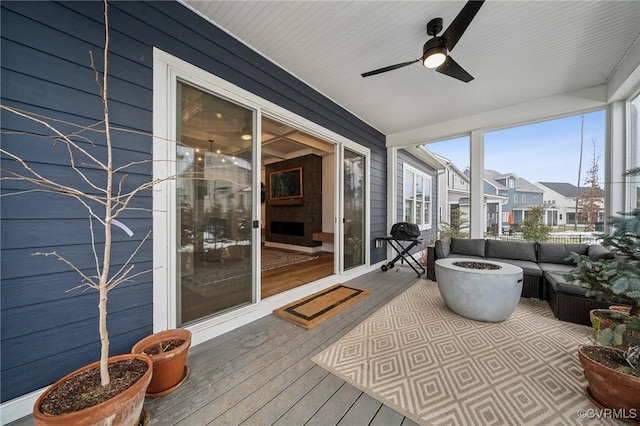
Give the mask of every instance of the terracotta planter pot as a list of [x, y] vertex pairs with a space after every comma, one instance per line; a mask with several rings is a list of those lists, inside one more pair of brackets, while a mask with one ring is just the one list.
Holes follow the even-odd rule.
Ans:
[[613, 305], [609, 306], [610, 311], [611, 310], [624, 312], [629, 313], [631, 309], [631, 307], [630, 306], [618, 305]]
[[40, 409], [43, 399], [56, 388], [73, 376], [99, 366], [99, 361], [85, 366], [68, 374], [53, 384], [39, 397], [34, 406], [33, 413], [35, 425], [58, 425], [62, 426], [71, 425], [124, 425], [128, 426], [138, 424], [143, 408], [145, 393], [152, 376], [153, 365], [150, 356], [138, 354], [125, 354], [108, 358], [110, 363], [133, 358], [140, 359], [147, 363], [149, 368], [139, 381], [121, 393], [102, 403], [77, 412], [54, 416], [43, 413]]
[[150, 355], [153, 363], [153, 376], [147, 390], [147, 397], [159, 397], [168, 394], [179, 387], [186, 379], [189, 373], [186, 363], [189, 348], [191, 344], [191, 332], [184, 329], [173, 329], [156, 333], [141, 340], [134, 345], [132, 349], [132, 353], [142, 353], [148, 348], [163, 342], [173, 340], [184, 340], [183, 344], [176, 348], [162, 353]]
[[[592, 324], [596, 329], [595, 325], [594, 318], [599, 313], [607, 314], [624, 315], [628, 315], [628, 313], [620, 310], [608, 309], [595, 309], [590, 311], [590, 319]], [[598, 319], [600, 324], [599, 329], [601, 330], [621, 324], [621, 321], [617, 321], [599, 316], [598, 315]]]
[[[640, 377], [637, 377], [622, 373], [598, 363], [585, 355], [581, 349], [590, 345], [580, 345], [578, 348], [579, 359], [584, 369], [586, 377], [589, 383], [589, 387], [588, 391], [598, 403], [607, 408], [619, 410], [626, 410], [625, 413], [631, 413], [631, 409], [637, 410], [640, 405]], [[599, 347], [605, 350], [620, 352], [618, 349], [607, 347]]]

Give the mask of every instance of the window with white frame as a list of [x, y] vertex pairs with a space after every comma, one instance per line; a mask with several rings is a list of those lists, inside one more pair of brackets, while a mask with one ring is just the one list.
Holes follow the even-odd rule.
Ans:
[[431, 229], [431, 193], [432, 177], [407, 165], [403, 165], [403, 191], [404, 221], [417, 224], [420, 229]]

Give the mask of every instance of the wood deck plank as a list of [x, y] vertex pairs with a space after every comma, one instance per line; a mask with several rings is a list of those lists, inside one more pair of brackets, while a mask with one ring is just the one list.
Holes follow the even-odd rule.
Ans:
[[316, 383], [314, 387], [305, 395], [294, 403], [282, 416], [273, 423], [274, 426], [279, 426], [302, 425], [307, 423], [314, 415], [328, 400], [333, 394], [337, 392], [344, 383], [340, 378], [328, 373], [323, 379]]
[[312, 363], [311, 367], [295, 380], [291, 381], [285, 374], [269, 386], [265, 386], [260, 388], [246, 400], [246, 404], [238, 404], [215, 420], [226, 423], [233, 420], [235, 425], [239, 423], [248, 425], [263, 424], [271, 424], [283, 416], [288, 409], [310, 391], [314, 385], [328, 375], [327, 371]]
[[[202, 419], [215, 419], [233, 405], [237, 404], [246, 398], [260, 386], [266, 386], [287, 368], [301, 368], [295, 365], [298, 361], [308, 358], [331, 344], [379, 308], [380, 299], [367, 297], [355, 305], [331, 318], [324, 323], [325, 327], [317, 327], [287, 339], [285, 344], [274, 345], [271, 352], [261, 356], [238, 372], [226, 377], [214, 385], [218, 389], [212, 393], [198, 394], [172, 408], [170, 416], [174, 418], [182, 413], [188, 413], [185, 418], [190, 418], [192, 423], [200, 423]], [[377, 292], [380, 296], [384, 294], [394, 293], [393, 287], [382, 288]], [[283, 326], [290, 324], [283, 320]], [[272, 346], [270, 343], [263, 346]]]
[[[312, 425], [359, 424], [412, 426], [416, 424], [313, 363], [310, 358], [330, 345], [417, 281], [416, 275], [409, 267], [384, 273], [374, 271], [343, 283], [372, 291], [369, 296], [311, 330], [307, 330], [271, 315], [265, 317], [203, 343], [191, 349], [187, 363], [191, 372], [190, 376], [180, 388], [165, 397], [145, 400], [145, 406], [150, 412], [152, 425], [202, 424], [223, 425], [275, 425], [286, 426], [307, 424]], [[32, 416], [28, 416], [13, 424], [21, 426], [34, 425]]]
[[404, 416], [385, 405], [382, 405], [371, 422], [370, 421], [369, 426], [399, 426], [403, 425]]
[[376, 414], [383, 404], [375, 399], [366, 394], [361, 392], [359, 397], [343, 417], [338, 423], [338, 426], [367, 425], [372, 421]]
[[337, 425], [355, 403], [361, 394], [362, 392], [356, 388], [344, 382], [340, 387], [312, 417], [305, 424], [305, 426], [316, 426]]

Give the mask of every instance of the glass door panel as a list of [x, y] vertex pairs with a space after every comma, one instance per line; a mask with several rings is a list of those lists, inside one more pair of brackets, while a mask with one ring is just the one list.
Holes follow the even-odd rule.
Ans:
[[177, 227], [177, 318], [179, 326], [221, 313], [253, 301], [252, 247], [251, 241], [252, 195], [252, 167], [253, 111], [178, 81], [177, 129], [178, 141], [176, 156], [178, 177], [176, 185]]
[[365, 242], [366, 208], [365, 201], [366, 195], [365, 191], [367, 183], [366, 181], [366, 159], [364, 155], [349, 150], [345, 148], [343, 158], [343, 170], [344, 176], [343, 180], [344, 226], [344, 250], [343, 257], [344, 271], [365, 264]]

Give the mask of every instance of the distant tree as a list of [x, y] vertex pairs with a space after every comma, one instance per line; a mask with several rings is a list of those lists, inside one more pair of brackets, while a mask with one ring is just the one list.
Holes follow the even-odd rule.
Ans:
[[551, 229], [551, 227], [544, 225], [543, 221], [545, 210], [544, 205], [539, 205], [531, 208], [528, 212], [522, 223], [521, 229], [523, 238], [528, 241], [538, 241], [540, 242], [548, 240]]
[[468, 221], [464, 218], [465, 214], [461, 211], [460, 207], [452, 209], [451, 214], [451, 223], [441, 222], [439, 231], [440, 235], [440, 238], [446, 237], [453, 238], [468, 238], [469, 234], [468, 229]]
[[578, 218], [587, 225], [585, 230], [590, 231], [595, 231], [595, 224], [598, 219], [599, 212], [601, 207], [602, 191], [598, 181], [599, 161], [600, 157], [596, 152], [596, 147], [595, 140], [593, 140], [593, 157], [584, 182], [588, 189], [578, 194]]

